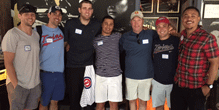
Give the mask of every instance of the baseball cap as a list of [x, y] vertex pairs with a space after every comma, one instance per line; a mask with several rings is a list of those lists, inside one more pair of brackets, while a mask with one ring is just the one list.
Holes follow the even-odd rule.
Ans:
[[156, 21], [155, 25], [156, 24], [157, 25], [162, 22], [165, 23], [170, 24], [169, 20], [165, 17], [159, 17]]
[[54, 12], [58, 10], [59, 11], [60, 11], [62, 15], [63, 13], [60, 7], [58, 6], [51, 6], [49, 9], [48, 13]]
[[137, 16], [141, 18], [143, 18], [143, 15], [141, 11], [135, 11], [133, 12], [132, 13], [130, 19], [132, 19]]
[[23, 4], [19, 10], [20, 15], [22, 13], [34, 12], [32, 13], [38, 14], [36, 12], [37, 8], [29, 4], [24, 4], [24, 6]]

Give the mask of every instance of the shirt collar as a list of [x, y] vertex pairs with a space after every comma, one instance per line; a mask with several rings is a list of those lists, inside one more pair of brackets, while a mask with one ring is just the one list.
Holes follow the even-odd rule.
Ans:
[[[202, 30], [202, 26], [198, 25], [198, 27], [194, 32], [193, 31], [191, 35], [194, 35], [198, 33]], [[186, 29], [184, 29], [181, 34], [182, 35], [186, 37], [187, 35]]]

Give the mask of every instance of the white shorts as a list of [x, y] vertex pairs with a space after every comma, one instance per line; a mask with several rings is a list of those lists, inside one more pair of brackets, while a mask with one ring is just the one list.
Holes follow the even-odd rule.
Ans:
[[170, 100], [170, 95], [172, 90], [173, 84], [171, 84], [165, 85], [160, 83], [155, 80], [152, 80], [152, 99], [153, 107], [158, 107], [164, 105], [165, 101], [165, 97], [166, 97], [168, 106], [170, 109], [171, 105]]
[[127, 89], [126, 95], [126, 99], [129, 100], [134, 100], [138, 98], [144, 101], [148, 101], [150, 98], [150, 93], [149, 95], [150, 91], [151, 83], [152, 78], [147, 79], [139, 80], [134, 79], [126, 78], [126, 91]]
[[98, 103], [103, 103], [107, 101], [116, 102], [121, 102], [123, 101], [122, 96], [122, 75], [121, 75], [114, 77], [104, 77], [97, 75], [96, 74], [96, 78], [95, 93], [95, 102]]

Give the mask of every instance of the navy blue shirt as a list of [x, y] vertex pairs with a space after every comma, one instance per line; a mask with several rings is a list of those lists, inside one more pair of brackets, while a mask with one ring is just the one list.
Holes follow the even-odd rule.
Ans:
[[140, 45], [139, 43], [138, 45], [137, 38], [137, 34], [132, 31], [130, 31], [122, 35], [122, 37], [120, 40], [120, 51], [124, 51], [125, 53], [125, 75], [127, 78], [136, 79], [142, 79], [153, 78], [154, 72], [153, 68], [152, 53], [152, 46], [153, 38], [158, 36], [155, 30], [142, 30], [139, 34]]
[[93, 64], [93, 55], [94, 51], [93, 42], [94, 37], [100, 32], [100, 27], [101, 27], [100, 23], [96, 21], [91, 19], [89, 23], [87, 25], [83, 25], [79, 19], [80, 18], [74, 18], [72, 19], [67, 21], [66, 25], [65, 26], [64, 40], [65, 42], [67, 41], [70, 46], [70, 48], [68, 52], [67, 53], [67, 62], [66, 67], [85, 67], [85, 66]]
[[165, 40], [161, 40], [158, 38], [154, 39], [153, 45], [154, 63], [154, 79], [159, 82], [163, 84], [173, 84], [174, 78], [174, 74], [175, 76], [177, 66], [178, 58], [178, 53], [179, 39], [178, 37], [170, 36], [169, 38]]

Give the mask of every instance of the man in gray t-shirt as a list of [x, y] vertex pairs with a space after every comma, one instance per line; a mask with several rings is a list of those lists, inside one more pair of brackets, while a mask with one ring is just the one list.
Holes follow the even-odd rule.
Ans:
[[119, 54], [119, 39], [121, 38], [121, 34], [119, 33], [112, 33], [114, 26], [114, 20], [111, 16], [107, 16], [103, 18], [102, 27], [102, 33], [95, 38], [94, 41], [94, 46], [96, 54], [95, 67], [96, 65], [96, 75], [95, 96], [95, 102], [97, 103], [96, 110], [103, 110], [106, 101], [109, 101], [110, 107], [110, 109], [117, 110], [118, 108], [118, 102], [122, 102], [122, 74], [121, 76], [122, 70], [120, 69]]
[[19, 11], [18, 17], [21, 21], [21, 24], [17, 27], [15, 27], [9, 30], [4, 37], [2, 43], [2, 48], [4, 55], [4, 61], [7, 72], [7, 89], [10, 105], [10, 110], [36, 109], [38, 105], [38, 97], [39, 99], [41, 93], [39, 71], [39, 36], [37, 32], [33, 30], [32, 31], [32, 26], [35, 21], [36, 17], [36, 8], [30, 5], [23, 5]]

